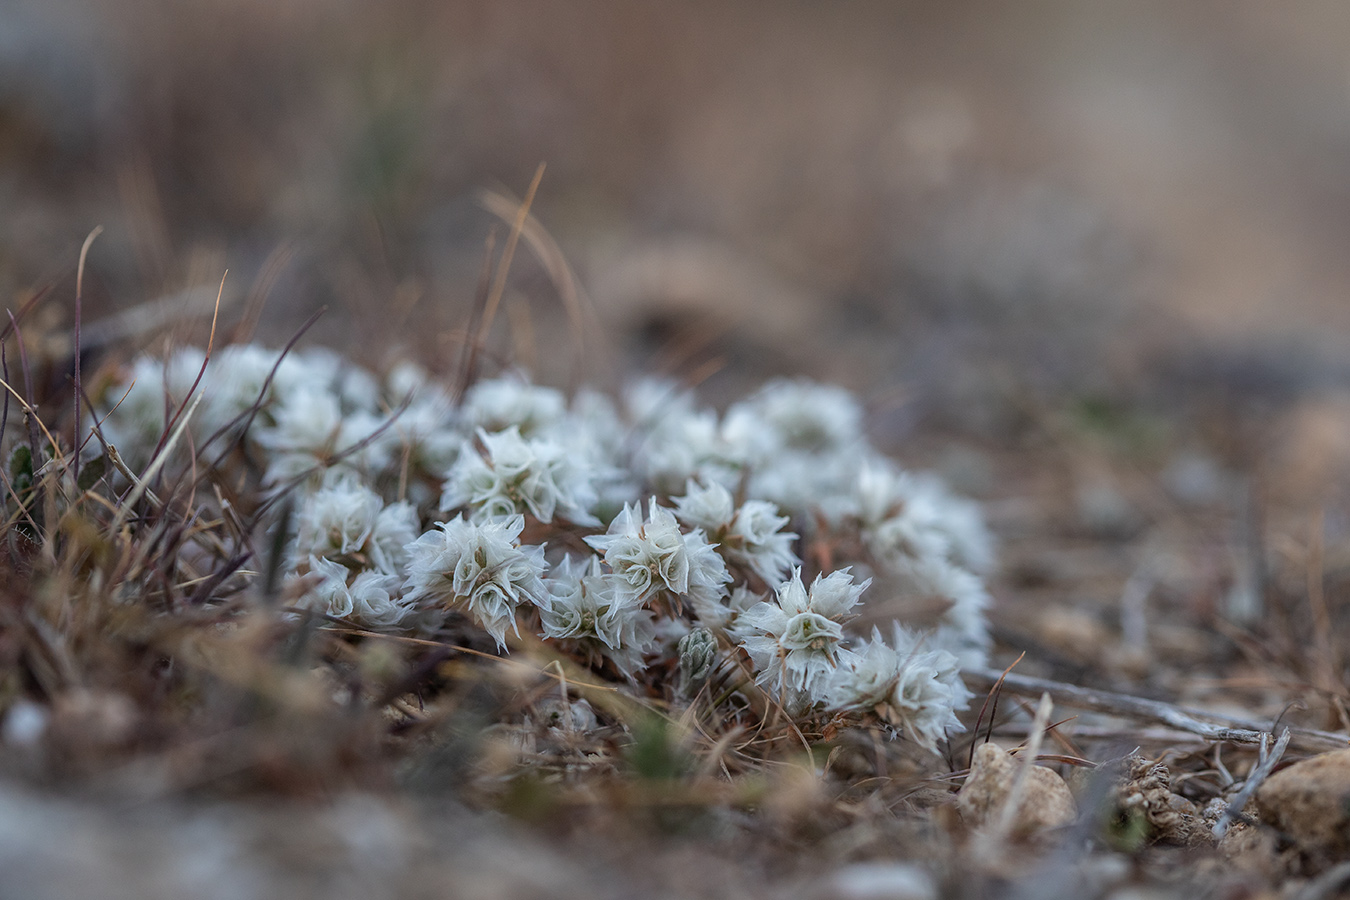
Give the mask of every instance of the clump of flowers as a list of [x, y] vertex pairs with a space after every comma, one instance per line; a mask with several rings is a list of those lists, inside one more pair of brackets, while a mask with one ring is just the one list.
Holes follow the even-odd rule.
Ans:
[[[422, 641], [468, 630], [508, 651], [529, 634], [600, 676], [673, 702], [692, 703], [706, 685], [718, 684], [717, 700], [743, 712], [765, 697], [799, 721], [869, 721], [928, 748], [961, 725], [957, 715], [969, 702], [958, 667], [983, 663], [989, 644], [983, 576], [993, 564], [992, 543], [976, 508], [931, 477], [905, 471], [869, 443], [862, 404], [844, 389], [798, 379], [776, 381], [721, 413], [699, 406], [692, 393], [668, 382], [638, 381], [616, 399], [586, 388], [570, 396], [516, 374], [476, 381], [462, 394], [424, 370], [404, 363], [380, 378], [324, 350], [282, 354], [247, 344], [213, 353], [183, 347], [164, 360], [137, 358], [96, 395], [90, 421], [135, 471], [144, 471], [195, 391], [203, 398], [169, 467], [234, 466], [236, 486], [253, 478], [253, 503], [294, 514], [274, 516], [273, 539], [286, 551], [283, 596], [289, 605], [362, 630], [417, 631]], [[923, 633], [896, 625], [890, 639], [852, 635], [850, 625], [869, 591], [892, 605], [940, 603], [936, 627]]]
[[652, 612], [633, 594], [618, 589], [618, 578], [611, 572], [603, 572], [600, 558], [591, 556], [588, 565], [576, 562], [572, 557], [565, 557], [554, 569], [546, 583], [551, 597], [551, 606], [541, 612], [543, 637], [561, 641], [577, 649], [592, 663], [600, 656], [611, 660], [618, 671], [631, 679], [643, 666], [643, 656], [654, 647], [655, 635]]
[[921, 745], [931, 748], [949, 732], [964, 730], [955, 712], [966, 707], [971, 695], [959, 678], [959, 662], [953, 654], [943, 650], [924, 650], [922, 636], [895, 623], [891, 646], [886, 643], [875, 626], [870, 641], [862, 641], [833, 672], [827, 690], [829, 707], [842, 710], [870, 709], [884, 722], [901, 731]]
[[804, 586], [799, 568], [778, 588], [776, 602], [762, 602], [746, 611], [741, 618], [754, 632], [742, 642], [759, 672], [758, 682], [780, 698], [789, 711], [802, 711], [826, 700], [829, 680], [839, 664], [845, 641], [843, 623], [857, 605], [870, 580], [856, 585], [848, 569], [816, 577], [809, 590]]
[[702, 529], [728, 563], [743, 565], [767, 584], [781, 582], [798, 561], [792, 549], [797, 534], [783, 530], [789, 523], [789, 517], [780, 515], [775, 504], [761, 500], [748, 500], [736, 508], [730, 492], [719, 483], [700, 488], [691, 480], [684, 496], [675, 498], [677, 518], [687, 526]]
[[466, 442], [449, 472], [441, 502], [441, 510], [467, 508], [475, 522], [527, 512], [541, 522], [552, 522], [556, 514], [580, 525], [598, 525], [599, 521], [589, 512], [597, 497], [583, 466], [577, 464], [561, 444], [546, 437], [526, 440], [516, 424], [511, 424], [502, 431], [491, 433], [478, 429], [478, 446]]
[[365, 569], [354, 574], [351, 569], [327, 558], [310, 556], [300, 564], [313, 583], [300, 597], [296, 606], [335, 617], [345, 618], [366, 626], [378, 628], [395, 627], [403, 623], [412, 612], [411, 601], [402, 595], [400, 576]]
[[518, 539], [525, 523], [520, 515], [474, 525], [459, 517], [420, 536], [408, 547], [409, 561], [404, 591], [407, 602], [432, 611], [460, 611], [468, 614], [504, 648], [506, 631], [517, 629], [516, 612], [526, 602], [546, 609], [551, 606], [551, 597], [541, 580], [545, 569], [542, 546], [521, 546]]
[[627, 504], [610, 525], [606, 534], [587, 538], [586, 542], [603, 553], [603, 560], [615, 577], [620, 595], [645, 602], [662, 597], [676, 607], [686, 600], [696, 609], [706, 605], [715, 605], [726, 592], [725, 584], [732, 578], [700, 529], [683, 532], [673, 511], [659, 505], [656, 497], [652, 497], [648, 505], [649, 513], [645, 519], [640, 516], [640, 506]]

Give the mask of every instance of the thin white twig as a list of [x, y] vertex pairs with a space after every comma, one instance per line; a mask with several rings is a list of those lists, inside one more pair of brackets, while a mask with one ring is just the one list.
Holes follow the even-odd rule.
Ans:
[[1263, 736], [1257, 765], [1253, 768], [1240, 791], [1228, 806], [1213, 827], [1213, 833], [1216, 839], [1222, 838], [1231, 823], [1243, 815], [1244, 808], [1260, 785], [1271, 773], [1283, 755], [1290, 741], [1291, 729], [1285, 726], [1272, 751], [1269, 746], [1269, 733]]
[[[1259, 745], [1263, 736], [1271, 731], [1271, 723], [1231, 717], [1180, 707], [1173, 704], [1128, 695], [1080, 687], [1068, 683], [1004, 673], [1000, 670], [972, 667], [961, 670], [964, 677], [974, 690], [988, 691], [1003, 677], [1001, 691], [1019, 696], [1036, 697], [1046, 692], [1060, 705], [1149, 721], [1202, 736], [1210, 740]], [[1312, 750], [1343, 749], [1350, 745], [1350, 736], [1304, 728], [1290, 728], [1291, 744], [1296, 747]]]
[[109, 460], [115, 469], [125, 477], [135, 487], [139, 487], [144, 491], [144, 495], [157, 507], [162, 507], [163, 503], [152, 490], [143, 484], [141, 479], [130, 469], [114, 445], [110, 443], [106, 445]]

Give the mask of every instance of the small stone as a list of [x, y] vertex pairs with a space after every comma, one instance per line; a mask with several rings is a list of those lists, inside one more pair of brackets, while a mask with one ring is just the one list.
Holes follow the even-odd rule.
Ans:
[[1129, 536], [1138, 530], [1142, 516], [1126, 497], [1109, 480], [1097, 479], [1080, 486], [1076, 494], [1077, 511], [1080, 524], [1092, 535], [1105, 538]]
[[932, 878], [925, 870], [913, 864], [876, 862], [849, 865], [837, 871], [829, 881], [827, 896], [849, 900], [936, 900], [937, 889]]
[[1261, 819], [1293, 838], [1305, 852], [1318, 855], [1341, 856], [1350, 852], [1350, 748], [1326, 753], [1303, 760], [1269, 777], [1257, 790], [1256, 800]]
[[109, 749], [124, 746], [134, 739], [139, 723], [139, 714], [132, 700], [123, 694], [109, 690], [79, 688], [58, 696], [54, 704], [48, 728], [59, 744], [69, 744], [90, 749]]
[[4, 716], [3, 723], [0, 727], [0, 739], [7, 745], [19, 747], [31, 747], [36, 745], [42, 738], [46, 731], [50, 717], [45, 707], [27, 700], [21, 699], [14, 702]]
[[[957, 796], [957, 806], [966, 822], [977, 828], [990, 824], [1000, 816], [1011, 791], [1021, 763], [995, 744], [986, 742], [976, 750], [970, 774]], [[1068, 825], [1077, 817], [1076, 803], [1068, 786], [1058, 774], [1045, 767], [1034, 765], [1028, 771], [1021, 799], [1013, 819], [1012, 829], [1015, 836], [1028, 836], [1043, 830]]]
[[1170, 494], [1178, 500], [1189, 505], [1197, 506], [1218, 503], [1231, 492], [1230, 478], [1211, 457], [1197, 452], [1188, 452], [1174, 458], [1162, 474], [1162, 482]]

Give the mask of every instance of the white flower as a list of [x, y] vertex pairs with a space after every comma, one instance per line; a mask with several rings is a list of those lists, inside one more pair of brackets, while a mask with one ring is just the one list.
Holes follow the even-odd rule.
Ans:
[[274, 412], [274, 425], [256, 430], [255, 438], [271, 458], [264, 479], [267, 484], [281, 483], [328, 461], [335, 452], [343, 422], [343, 415], [337, 398], [324, 388], [304, 387], [287, 396]]
[[933, 646], [952, 652], [964, 666], [983, 666], [987, 664], [990, 639], [986, 612], [992, 601], [981, 578], [944, 560], [937, 560], [911, 571], [911, 588], [921, 596], [946, 602], [948, 606], [941, 618], [932, 640]]
[[623, 394], [625, 412], [638, 428], [647, 428], [667, 416], [680, 416], [695, 412], [694, 394], [671, 380], [643, 377], [628, 385]]
[[203, 364], [206, 360], [204, 349], [192, 346], [184, 346], [176, 349], [163, 363], [163, 385], [171, 395], [180, 400], [187, 397], [195, 382], [197, 389], [210, 394], [221, 390], [222, 386], [215, 384], [214, 369], [210, 367], [203, 373]]
[[726, 585], [733, 580], [722, 557], [717, 553], [715, 545], [711, 544], [701, 530], [696, 529], [683, 536], [689, 561], [689, 571], [688, 588], [684, 598], [696, 607], [720, 602], [727, 594]]
[[[229, 345], [215, 350], [208, 363], [203, 350], [195, 347], [181, 347], [162, 362], [146, 355], [133, 361], [129, 382], [134, 379], [129, 392], [104, 427], [105, 439], [117, 446], [120, 453], [135, 465], [148, 461], [148, 454], [158, 442], [166, 422], [166, 414], [175, 415], [195, 383], [202, 400], [194, 413], [190, 431], [200, 443], [228, 426], [241, 427], [244, 413], [254, 407], [264, 409], [284, 388], [292, 388], [304, 381], [304, 366], [288, 356], [278, 364], [279, 353], [253, 345]], [[120, 399], [125, 388], [112, 390], [111, 403]], [[266, 393], [262, 388], [275, 367], [277, 371]]]
[[743, 448], [753, 462], [761, 462], [787, 450], [817, 455], [836, 452], [860, 444], [863, 440], [861, 407], [851, 393], [839, 387], [819, 384], [805, 379], [779, 379], [768, 383], [753, 397], [734, 404], [727, 410], [722, 432], [731, 445]]
[[902, 513], [883, 520], [875, 525], [865, 526], [861, 532], [863, 542], [871, 556], [883, 570], [896, 575], [905, 576], [925, 566], [947, 559], [948, 544], [943, 535], [916, 518]]
[[971, 500], [954, 495], [941, 480], [931, 474], [919, 473], [914, 478], [908, 504], [909, 514], [943, 536], [947, 544], [948, 555], [955, 564], [976, 574], [987, 574], [993, 567], [995, 556], [993, 539], [985, 524], [978, 504]]
[[506, 628], [515, 629], [515, 611], [527, 601], [547, 610], [551, 602], [541, 579], [544, 571], [543, 547], [519, 545], [519, 536], [524, 526], [523, 515], [510, 518], [472, 524], [459, 517], [420, 537], [410, 546], [405, 593], [409, 602], [425, 607], [460, 610], [469, 614], [504, 647]]
[[336, 453], [341, 457], [339, 465], [368, 475], [388, 470], [393, 463], [392, 454], [395, 445], [392, 439], [386, 437], [402, 416], [402, 412], [392, 412], [387, 415], [359, 410], [345, 414], [336, 441]]
[[738, 509], [734, 508], [730, 492], [719, 483], [702, 488], [690, 481], [687, 486], [685, 496], [675, 498], [678, 518], [687, 525], [701, 527], [725, 558], [745, 566], [755, 573], [767, 584], [775, 584], [784, 580], [799, 561], [791, 550], [797, 534], [780, 530], [789, 523], [788, 517], [779, 515], [774, 504], [761, 500], [748, 500]]
[[546, 583], [552, 598], [550, 609], [541, 611], [544, 638], [575, 640], [587, 653], [598, 653], [612, 660], [619, 671], [631, 678], [643, 665], [643, 655], [652, 648], [655, 638], [652, 612], [643, 607], [639, 599], [616, 592], [613, 575], [602, 574], [599, 557], [591, 556], [589, 565], [575, 564], [569, 557], [554, 569]]
[[341, 479], [304, 498], [297, 513], [294, 554], [299, 560], [312, 555], [330, 558], [347, 557], [364, 552], [384, 505], [379, 495], [351, 479]]
[[[461, 421], [455, 409], [452, 398], [444, 391], [430, 385], [416, 391], [410, 403], [379, 438], [394, 470], [401, 469], [405, 459], [411, 474], [440, 479], [457, 458], [466, 433], [460, 426]], [[401, 403], [406, 394], [394, 400]]]
[[113, 445], [130, 466], [139, 470], [149, 463], [149, 456], [164, 429], [166, 420], [166, 405], [171, 402], [165, 391], [163, 365], [147, 357], [138, 357], [129, 367], [123, 382], [110, 388], [102, 407], [109, 411], [102, 417], [101, 434], [106, 442]]
[[584, 468], [557, 443], [547, 438], [525, 440], [514, 425], [493, 435], [479, 429], [478, 436], [482, 451], [466, 441], [448, 476], [441, 502], [443, 512], [467, 506], [474, 521], [528, 512], [541, 522], [552, 522], [556, 513], [578, 524], [599, 525], [599, 521], [589, 511], [596, 498]]
[[361, 572], [349, 583], [350, 571], [338, 562], [311, 555], [308, 560], [308, 575], [299, 577], [312, 578], [318, 575], [319, 581], [297, 602], [297, 606], [335, 617], [351, 619], [361, 624], [381, 628], [398, 626], [410, 615], [411, 607], [407, 600], [399, 596], [400, 576], [372, 571]]
[[309, 385], [295, 389], [282, 397], [274, 409], [274, 425], [257, 429], [256, 440], [271, 457], [264, 479], [266, 485], [279, 485], [314, 469], [317, 473], [314, 480], [321, 480], [324, 469], [337, 465], [354, 472], [382, 468], [382, 459], [378, 439], [363, 447], [361, 443], [389, 425], [388, 420], [367, 412], [344, 413], [338, 397], [326, 388]]
[[672, 511], [658, 506], [654, 496], [649, 504], [650, 516], [645, 522], [641, 517], [640, 505], [626, 505], [620, 514], [611, 522], [606, 535], [586, 537], [586, 542], [604, 554], [604, 560], [621, 582], [621, 591], [628, 596], [644, 599], [655, 590], [664, 589], [681, 595], [688, 589], [689, 563], [684, 537]]
[[960, 679], [958, 659], [944, 650], [922, 650], [920, 636], [895, 624], [892, 648], [883, 641], [879, 630], [873, 629], [872, 640], [862, 642], [847, 662], [836, 669], [830, 681], [829, 707], [844, 711], [875, 712], [883, 721], [907, 734], [911, 739], [930, 749], [950, 731], [965, 730], [955, 713], [966, 708], [972, 695]]
[[373, 412], [378, 409], [380, 401], [379, 383], [371, 373], [345, 359], [330, 348], [318, 347], [308, 347], [289, 354], [283, 365], [283, 370], [287, 368], [287, 362], [294, 360], [297, 366], [294, 376], [290, 371], [277, 373], [282, 381], [282, 390], [288, 389], [298, 376], [305, 383], [325, 386], [337, 396], [345, 412], [363, 411]]
[[784, 449], [750, 467], [746, 495], [775, 503], [780, 509], [802, 517], [814, 516], [817, 511], [828, 508], [841, 493], [847, 490], [864, 456], [863, 448], [857, 447], [817, 454]]
[[613, 463], [618, 460], [629, 435], [612, 399], [596, 390], [583, 388], [574, 394], [570, 413], [562, 423], [562, 430], [573, 440], [586, 443], [597, 449], [598, 453]]
[[849, 485], [868, 449], [861, 425], [862, 411], [855, 398], [844, 389], [800, 379], [771, 381], [757, 395], [729, 407], [720, 432], [733, 458], [743, 461], [749, 473], [747, 496], [770, 501], [792, 514], [803, 514], [828, 504]]
[[724, 564], [699, 529], [687, 534], [682, 533], [674, 513], [667, 508], [659, 506], [654, 496], [649, 503], [649, 517], [645, 520], [641, 519], [640, 506], [626, 506], [610, 525], [606, 535], [586, 537], [586, 542], [604, 554], [604, 560], [616, 577], [619, 593], [643, 601], [662, 590], [677, 596], [691, 595], [694, 602], [715, 602], [725, 591], [724, 585], [731, 580]]
[[983, 665], [990, 642], [985, 614], [991, 600], [981, 578], [976, 573], [992, 566], [993, 546], [974, 503], [953, 496], [936, 477], [904, 473], [887, 460], [873, 457], [859, 471], [851, 491], [845, 498], [824, 511], [834, 528], [855, 527], [878, 571], [896, 583], [900, 593], [930, 603], [936, 600], [946, 605], [931, 644], [954, 653], [964, 665]]
[[[197, 348], [186, 347], [177, 349], [166, 361], [142, 355], [131, 362], [121, 384], [110, 388], [102, 405], [111, 411], [103, 420], [101, 431], [106, 442], [112, 444], [133, 469], [142, 469], [149, 464], [151, 454], [165, 433], [168, 419], [177, 412], [201, 369], [204, 356]], [[193, 433], [202, 434], [199, 417]], [[201, 417], [200, 406], [195, 416]], [[203, 386], [209, 378], [203, 377]]]
[[852, 491], [852, 502], [840, 512], [856, 515], [862, 526], [863, 537], [873, 555], [893, 569], [902, 570], [912, 562], [937, 556], [948, 559], [960, 567], [979, 573], [987, 572], [992, 566], [994, 556], [993, 541], [974, 502], [953, 495], [940, 480], [931, 475], [901, 472], [888, 461], [873, 459], [861, 467]]
[[562, 393], [554, 389], [534, 385], [519, 377], [504, 377], [478, 381], [467, 391], [462, 408], [471, 425], [490, 432], [499, 431], [515, 426], [521, 434], [530, 437], [544, 433], [562, 421], [566, 412], [566, 403]]
[[686, 483], [686, 491], [683, 496], [674, 498], [676, 514], [680, 521], [690, 526], [704, 529], [706, 533], [712, 535], [726, 528], [736, 516], [734, 501], [730, 492], [720, 484], [713, 484], [703, 488], [691, 480]]
[[431, 375], [424, 367], [406, 358], [402, 358], [390, 368], [385, 377], [385, 391], [388, 396], [398, 401], [411, 394], [416, 401], [425, 389], [434, 392], [443, 392], [442, 388], [435, 384]]
[[723, 540], [726, 554], [750, 567], [768, 584], [787, 577], [792, 568], [800, 562], [791, 548], [798, 534], [781, 530], [789, 523], [788, 517], [778, 515], [777, 507], [767, 501], [747, 500], [740, 508], [735, 519]]
[[757, 681], [771, 692], [781, 697], [788, 708], [807, 708], [826, 698], [826, 685], [844, 650], [842, 622], [859, 601], [870, 580], [855, 585], [848, 569], [817, 577], [808, 591], [803, 584], [799, 567], [778, 589], [776, 603], [763, 602], [742, 613], [739, 619], [755, 632], [744, 638], [743, 644], [759, 673]]
[[420, 524], [416, 509], [409, 503], [401, 502], [386, 506], [378, 515], [368, 543], [368, 551], [371, 562], [375, 569], [383, 573], [403, 575], [409, 560], [409, 547], [417, 538]]
[[738, 479], [739, 469], [719, 435], [716, 415], [708, 410], [681, 416], [670, 414], [644, 435], [638, 455], [638, 462], [645, 477], [652, 486], [670, 494], [690, 478], [734, 484]]
[[226, 346], [215, 351], [202, 384], [210, 384], [202, 410], [204, 426], [213, 431], [238, 420], [255, 405], [261, 409], [267, 407], [275, 398], [287, 396], [292, 390], [306, 384], [318, 387], [322, 381], [313, 377], [310, 368], [293, 355], [287, 355], [278, 362], [281, 353], [251, 344]]
[[741, 463], [731, 452], [731, 446], [721, 437], [717, 416], [714, 412], [695, 410], [690, 394], [667, 382], [643, 381], [629, 390], [627, 397], [629, 412], [635, 423], [634, 469], [652, 488], [672, 494], [690, 479], [734, 485], [739, 479]]
[[592, 510], [605, 521], [611, 520], [626, 503], [635, 501], [640, 495], [639, 488], [624, 459], [625, 445], [629, 435], [611, 400], [597, 391], [582, 389], [574, 396], [571, 413], [549, 435], [562, 446], [568, 458], [582, 462], [588, 473], [588, 479], [597, 497]]

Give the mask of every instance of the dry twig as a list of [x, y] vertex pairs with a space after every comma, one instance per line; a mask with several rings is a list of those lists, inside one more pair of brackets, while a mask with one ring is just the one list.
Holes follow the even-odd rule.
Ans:
[[1213, 827], [1213, 833], [1216, 839], [1222, 838], [1230, 823], [1240, 818], [1246, 805], [1264, 780], [1269, 776], [1282, 757], [1290, 741], [1291, 731], [1287, 726], [1282, 732], [1273, 749], [1269, 746], [1269, 735], [1263, 735], [1259, 753], [1259, 761], [1252, 770], [1239, 793], [1228, 806]]
[[[1002, 679], [1002, 690], [1019, 696], [1036, 697], [1048, 692], [1055, 702], [1076, 708], [1150, 721], [1217, 741], [1258, 744], [1270, 733], [1270, 726], [1262, 722], [1225, 716], [1181, 707], [1169, 703], [1122, 694], [1086, 688], [1062, 682], [1004, 673], [999, 670], [984, 668], [962, 669], [966, 682], [976, 691], [987, 691]], [[1321, 751], [1350, 747], [1350, 738], [1344, 735], [1304, 728], [1290, 728], [1291, 744], [1303, 749]]]

